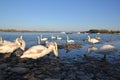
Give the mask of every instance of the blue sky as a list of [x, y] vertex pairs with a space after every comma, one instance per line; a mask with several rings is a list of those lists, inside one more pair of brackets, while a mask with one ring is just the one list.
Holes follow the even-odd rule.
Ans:
[[82, 31], [92, 29], [101, 29], [116, 30], [120, 30], [120, 0], [0, 0], [0, 28], [3, 29], [14, 29], [33, 30], [51, 30], [74, 31]]

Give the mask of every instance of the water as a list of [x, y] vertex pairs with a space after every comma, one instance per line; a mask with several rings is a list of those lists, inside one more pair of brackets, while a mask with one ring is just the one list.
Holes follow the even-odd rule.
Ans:
[[[69, 52], [67, 54], [65, 49], [59, 49], [59, 55], [62, 59], [62, 57], [72, 58], [76, 58], [77, 56], [81, 56], [81, 57], [86, 53], [87, 53], [88, 46], [89, 47], [91, 46], [90, 43], [89, 44], [87, 40], [85, 40], [87, 37], [89, 35], [92, 37], [96, 37], [97, 34], [76, 34], [77, 33], [69, 34], [53, 33], [44, 33], [28, 32], [0, 32], [0, 36], [4, 37], [3, 38], [3, 40], [5, 40], [14, 41], [18, 36], [23, 35], [23, 39], [25, 40], [26, 44], [26, 49], [30, 48], [30, 47], [38, 44], [37, 39], [37, 35], [38, 37], [41, 33], [43, 35], [41, 36], [48, 38], [48, 41], [57, 42], [58, 45], [66, 44], [66, 36], [68, 35], [70, 39], [75, 40], [75, 44], [82, 44], [82, 48], [78, 49], [73, 49]], [[120, 45], [120, 34], [100, 34], [97, 36], [101, 37], [100, 43], [96, 44], [95, 45], [95, 46], [99, 46], [105, 44], [113, 44], [118, 48], [118, 52], [115, 54], [111, 54], [109, 57], [113, 56], [117, 58], [118, 55], [119, 57], [120, 50], [119, 52], [120, 48], [119, 49]], [[62, 37], [62, 40], [56, 40], [58, 39], [53, 40], [51, 39], [51, 35]], [[90, 56], [94, 56], [99, 58], [100, 56], [100, 58], [104, 55], [94, 53], [93, 51], [91, 55], [90, 53]]]
[[[55, 59], [53, 54], [50, 55], [49, 58], [46, 56], [37, 60], [33, 60], [29, 59], [25, 61], [20, 59], [20, 61], [14, 60], [14, 58], [8, 58], [4, 60], [2, 59], [0, 59], [0, 64], [1, 62], [0, 69], [1, 73], [0, 74], [0, 79], [4, 80], [8, 79], [9, 80], [15, 80], [20, 78], [21, 80], [25, 78], [29, 80], [29, 79], [44, 80], [48, 80], [52, 79], [63, 80], [63, 79], [70, 80], [119, 80], [120, 78], [120, 54], [120, 34], [100, 34], [97, 36], [101, 37], [100, 43], [94, 45], [95, 47], [99, 47], [105, 44], [113, 44], [117, 48], [117, 52], [113, 54], [109, 55], [107, 55], [107, 61], [102, 61], [103, 55], [104, 54], [98, 54], [94, 52], [92, 52], [87, 58], [83, 55], [87, 53], [87, 49], [92, 45], [86, 41], [87, 36], [89, 35], [92, 37], [94, 37], [98, 34], [75, 34], [77, 33], [70, 34], [52, 33], [43, 33], [42, 32], [43, 37], [48, 37], [48, 41], [57, 42], [58, 45], [66, 44], [66, 36], [68, 35], [70, 39], [76, 40], [75, 41], [75, 43], [78, 44], [82, 44], [82, 48], [76, 49], [71, 49], [67, 54], [65, 49], [60, 49], [58, 50], [59, 54], [59, 58], [57, 59]], [[37, 35], [38, 37], [41, 33], [27, 32], [22, 33], [20, 32], [0, 32], [0, 36], [2, 36], [4, 41], [5, 40], [14, 41], [18, 36], [23, 35], [23, 39], [25, 40], [26, 44], [26, 49], [38, 44], [37, 39]], [[58, 36], [62, 37], [62, 40], [52, 40], [50, 36], [54, 34], [54, 36], [60, 35]], [[19, 69], [21, 68], [26, 70], [25, 74], [19, 75], [20, 73]], [[17, 68], [18, 70], [18, 71], [16, 70]]]

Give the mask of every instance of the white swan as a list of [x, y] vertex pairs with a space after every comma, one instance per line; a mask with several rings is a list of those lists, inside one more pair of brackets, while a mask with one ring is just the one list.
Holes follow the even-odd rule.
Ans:
[[0, 38], [0, 46], [4, 45], [3, 44], [3, 41], [1, 36]]
[[116, 47], [112, 45], [104, 45], [99, 48], [93, 47], [93, 46], [88, 48], [88, 53], [84, 55], [86, 55], [86, 56], [93, 51], [93, 52], [101, 54], [104, 54], [104, 58], [106, 58], [106, 55], [113, 53], [117, 51]]
[[25, 42], [22, 38], [22, 36], [18, 37], [20, 38], [16, 38], [14, 42], [12, 42], [4, 40], [2, 46], [0, 46], [0, 53], [11, 53], [17, 49], [20, 48], [23, 50], [25, 50], [25, 46], [26, 46]]
[[95, 39], [100, 40], [102, 39], [100, 37], [96, 35]]
[[38, 43], [39, 46], [41, 43], [41, 41], [40, 36], [37, 37], [38, 41], [37, 39]]
[[72, 40], [69, 40], [69, 37], [67, 35], [67, 43], [74, 43], [76, 41]]
[[61, 40], [63, 38], [58, 36], [57, 35], [57, 40]]
[[90, 36], [88, 36], [88, 42], [92, 43], [92, 45], [99, 42], [100, 41], [94, 38], [90, 38]]
[[38, 38], [38, 45], [40, 45], [40, 44], [44, 45], [49, 42], [46, 40], [41, 41], [41, 40], [40, 36], [36, 37]]
[[81, 34], [81, 32], [77, 32], [77, 34]]
[[56, 37], [52, 35], [51, 38], [52, 39], [56, 39]]
[[40, 38], [40, 40], [43, 41], [47, 41], [49, 39], [47, 38], [43, 38], [41, 33]]
[[58, 57], [58, 54], [57, 43], [47, 43], [46, 45], [47, 47], [40, 45], [34, 46], [30, 48], [26, 51], [25, 51], [21, 57], [19, 58], [29, 58], [36, 59], [44, 56], [48, 54], [53, 51], [55, 56]]

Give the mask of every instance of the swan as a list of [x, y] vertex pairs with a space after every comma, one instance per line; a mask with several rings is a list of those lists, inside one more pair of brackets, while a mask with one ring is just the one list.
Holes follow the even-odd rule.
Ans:
[[66, 32], [61, 32], [61, 34], [66, 34]]
[[57, 40], [61, 40], [63, 38], [58, 36], [57, 35]]
[[38, 45], [40, 45], [41, 41], [40, 37], [38, 35], [37, 40], [38, 38], [37, 42], [38, 40]]
[[100, 40], [102, 39], [100, 37], [96, 35], [95, 39]]
[[55, 39], [56, 37], [52, 35], [51, 38], [51, 39]]
[[76, 41], [72, 40], [69, 40], [69, 37], [67, 35], [67, 43], [74, 43]]
[[90, 38], [90, 36], [88, 36], [88, 42], [92, 43], [92, 45], [99, 42], [100, 41], [94, 38]]
[[98, 32], [97, 34], [102, 34]]
[[106, 57], [106, 55], [116, 52], [117, 50], [115, 46], [109, 44], [105, 44], [107, 45], [104, 45], [99, 48], [93, 47], [93, 46], [88, 48], [88, 53], [84, 55], [86, 56], [93, 51], [93, 52], [101, 54], [104, 54], [104, 60]]
[[81, 34], [81, 32], [77, 32], [77, 34]]
[[45, 41], [41, 41], [40, 37], [38, 35], [37, 39], [38, 37], [38, 45], [40, 45], [40, 44], [44, 45], [49, 42], [47, 40]]
[[3, 44], [3, 41], [1, 36], [0, 38], [0, 46], [4, 45]]
[[22, 37], [21, 35], [20, 37], [16, 38], [14, 42], [9, 41], [5, 40], [3, 42], [2, 46], [0, 46], [0, 53], [11, 53], [17, 49], [19, 48], [23, 50], [24, 51], [25, 50], [25, 46], [26, 46], [25, 42]]
[[41, 45], [37, 45], [30, 48], [26, 51], [25, 51], [21, 57], [19, 58], [29, 58], [36, 59], [44, 56], [48, 54], [53, 51], [55, 56], [58, 57], [58, 52], [57, 43], [56, 42], [52, 43], [54, 42], [50, 42], [46, 44], [47, 47]]
[[41, 33], [40, 38], [40, 40], [43, 41], [47, 41], [49, 39], [47, 38], [43, 38]]

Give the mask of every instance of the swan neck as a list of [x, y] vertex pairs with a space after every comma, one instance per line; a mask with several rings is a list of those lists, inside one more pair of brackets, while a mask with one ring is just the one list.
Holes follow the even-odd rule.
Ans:
[[67, 40], [68, 42], [69, 38], [67, 35]]
[[22, 38], [20, 43], [18, 39], [16, 39], [14, 43], [16, 44], [16, 47], [18, 47], [22, 49], [24, 52], [26, 45], [26, 44], [24, 40]]
[[38, 37], [38, 42], [39, 46], [41, 41], [39, 35]]
[[88, 36], [88, 40], [90, 40], [90, 36]]
[[42, 33], [40, 36], [41, 40], [42, 38]]
[[58, 56], [58, 49], [56, 41], [54, 44], [55, 44], [55, 47], [53, 47], [54, 54], [57, 58]]

